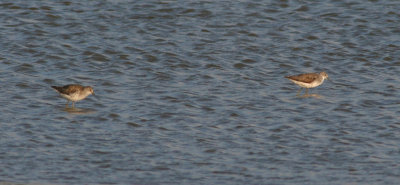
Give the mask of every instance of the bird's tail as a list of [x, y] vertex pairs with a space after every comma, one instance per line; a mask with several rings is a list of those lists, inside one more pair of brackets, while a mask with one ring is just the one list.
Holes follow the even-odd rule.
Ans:
[[58, 92], [60, 92], [60, 88], [62, 87], [52, 86], [50, 86]]

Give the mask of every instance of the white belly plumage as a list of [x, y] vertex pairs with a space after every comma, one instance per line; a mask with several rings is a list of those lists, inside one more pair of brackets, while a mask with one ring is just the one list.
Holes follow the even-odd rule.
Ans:
[[85, 98], [87, 96], [83, 96], [78, 93], [75, 93], [70, 95], [64, 94], [60, 94], [62, 97], [70, 101], [77, 102], [75, 101], [79, 101]]
[[322, 81], [315, 80], [311, 83], [306, 83], [298, 81], [297, 81], [290, 79], [288, 80], [290, 80], [296, 84], [304, 88], [313, 88], [318, 86], [322, 84]]

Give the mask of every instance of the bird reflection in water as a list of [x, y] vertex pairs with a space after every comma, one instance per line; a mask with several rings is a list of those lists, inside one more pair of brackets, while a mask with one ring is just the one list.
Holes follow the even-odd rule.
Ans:
[[317, 94], [309, 94], [307, 93], [302, 95], [298, 94], [295, 96], [298, 96], [300, 98], [315, 98], [319, 99], [323, 98], [321, 95]]
[[95, 113], [95, 110], [89, 109], [85, 109], [70, 107], [65, 107], [62, 109], [66, 112], [73, 114], [88, 114]]

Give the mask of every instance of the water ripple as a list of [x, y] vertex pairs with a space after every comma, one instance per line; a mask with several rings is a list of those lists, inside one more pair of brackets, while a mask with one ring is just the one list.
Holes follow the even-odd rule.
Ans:
[[[1, 108], [0, 127], [0, 184], [179, 184], [313, 184], [321, 182], [339, 184], [395, 184], [398, 180], [399, 143], [398, 74], [400, 41], [398, 41], [399, 23], [398, 3], [391, 1], [344, 2], [340, 1], [298, 2], [291, 1], [258, 2], [210, 1], [88, 1], [38, 2], [17, 0], [10, 3], [0, 3], [1, 34], [0, 55]], [[65, 102], [50, 86], [77, 83], [93, 86], [97, 95], [76, 103], [76, 109], [65, 108]], [[283, 76], [325, 70], [331, 79], [304, 96], [295, 96], [299, 88]]]

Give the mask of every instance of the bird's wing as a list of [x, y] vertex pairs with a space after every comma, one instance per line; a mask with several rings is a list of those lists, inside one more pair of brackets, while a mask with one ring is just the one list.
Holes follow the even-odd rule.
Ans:
[[313, 73], [306, 73], [308, 74], [303, 74], [292, 76], [287, 76], [286, 78], [297, 81], [300, 81], [306, 83], [310, 83], [314, 81], [314, 80], [318, 78], [318, 75]]
[[59, 87], [59, 89], [57, 89], [60, 93], [69, 95], [74, 94], [84, 89], [83, 88], [83, 87], [79, 85], [66, 85], [62, 87]]

